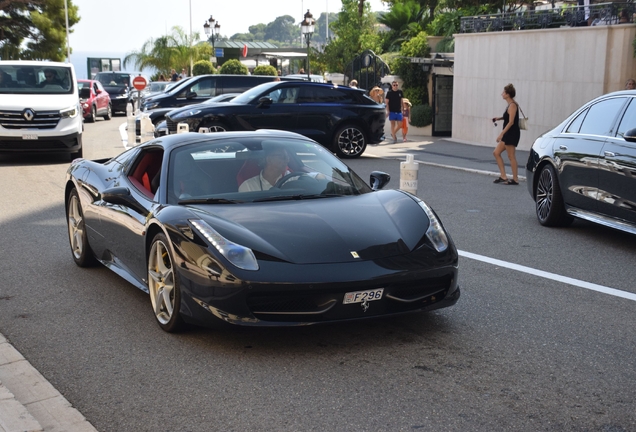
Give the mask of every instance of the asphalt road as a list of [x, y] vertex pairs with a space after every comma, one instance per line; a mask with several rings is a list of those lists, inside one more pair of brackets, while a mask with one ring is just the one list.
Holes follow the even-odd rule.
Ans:
[[[538, 226], [524, 182], [519, 186], [494, 185], [487, 175], [427, 165], [420, 166], [418, 194], [436, 210], [461, 252], [460, 267], [461, 300], [454, 307], [430, 313], [353, 323], [290, 329], [232, 329], [224, 331], [197, 329], [178, 335], [165, 334], [154, 321], [148, 296], [105, 268], [81, 269], [74, 265], [69, 249], [63, 207], [63, 179], [68, 163], [63, 156], [0, 156], [0, 275], [0, 332], [100, 431], [200, 431], [204, 430], [339, 431], [494, 431], [636, 431], [636, 301], [588, 288], [614, 288], [617, 292], [636, 293], [636, 238], [578, 220], [568, 229], [549, 229]], [[122, 149], [118, 128], [124, 117], [85, 125], [85, 158], [116, 156]], [[370, 147], [367, 156], [348, 162], [365, 180], [373, 169], [387, 171], [394, 177], [389, 187], [399, 187], [399, 160], [371, 157], [386, 152], [387, 146]], [[415, 146], [411, 150], [423, 158], [426, 150]]]

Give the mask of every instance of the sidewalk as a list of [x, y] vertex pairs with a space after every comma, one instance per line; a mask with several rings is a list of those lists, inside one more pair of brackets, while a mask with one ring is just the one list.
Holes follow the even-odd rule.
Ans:
[[[493, 151], [495, 147], [495, 142], [490, 146], [486, 146], [456, 141], [449, 137], [436, 137], [419, 135], [411, 128], [407, 136], [407, 142], [402, 142], [400, 132], [398, 132], [398, 142], [394, 144], [391, 138], [389, 122], [385, 126], [385, 137], [389, 137], [377, 145], [369, 145], [362, 157], [370, 156], [405, 160], [407, 154], [414, 154], [416, 161], [422, 164], [461, 170], [499, 177], [499, 170], [493, 155]], [[518, 164], [519, 181], [525, 181], [525, 167], [530, 151], [516, 149], [516, 156]], [[505, 151], [503, 157], [508, 177], [512, 178], [509, 160]]]
[[0, 432], [52, 431], [67, 432], [96, 432], [96, 429], [34, 368], [0, 333]]

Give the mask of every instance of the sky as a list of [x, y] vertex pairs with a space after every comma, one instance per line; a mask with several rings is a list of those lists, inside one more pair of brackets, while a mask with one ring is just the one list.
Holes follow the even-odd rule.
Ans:
[[[70, 34], [70, 45], [74, 52], [90, 52], [95, 53], [139, 51], [145, 42], [171, 32], [171, 27], [180, 26], [187, 33], [199, 32], [202, 40], [206, 39], [202, 26], [211, 14], [221, 26], [221, 35], [229, 37], [237, 33], [247, 33], [249, 26], [274, 21], [277, 16], [292, 15], [298, 24], [303, 20], [303, 16], [308, 8], [316, 19], [323, 11], [339, 12], [342, 5], [340, 0], [152, 0], [109, 0], [105, 2], [93, 0], [73, 0], [73, 4], [79, 7], [80, 22], [73, 27], [74, 32]], [[380, 0], [368, 0], [373, 11], [385, 11], [389, 9]]]

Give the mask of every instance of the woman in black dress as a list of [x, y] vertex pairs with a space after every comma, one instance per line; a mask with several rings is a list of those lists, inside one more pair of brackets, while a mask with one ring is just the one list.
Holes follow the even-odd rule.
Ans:
[[[497, 145], [493, 153], [500, 171], [500, 177], [493, 182], [496, 183], [505, 183], [509, 185], [518, 185], [518, 165], [515, 152], [520, 138], [519, 117], [518, 106], [514, 99], [516, 91], [512, 84], [509, 84], [504, 87], [502, 98], [509, 104], [502, 117], [494, 117], [491, 121], [503, 120], [503, 129], [497, 138]], [[505, 170], [504, 162], [501, 155], [505, 149], [510, 161], [513, 179], [508, 179]]]

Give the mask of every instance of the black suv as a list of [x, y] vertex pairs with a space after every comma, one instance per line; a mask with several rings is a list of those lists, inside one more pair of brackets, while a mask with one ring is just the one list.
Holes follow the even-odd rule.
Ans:
[[179, 123], [187, 123], [190, 131], [200, 131], [204, 128], [211, 132], [268, 129], [276, 129], [296, 132], [313, 139], [336, 153], [339, 157], [348, 158], [358, 157], [363, 153], [367, 145], [381, 142], [384, 134], [385, 115], [385, 107], [376, 103], [361, 90], [332, 84], [326, 84], [295, 80], [266, 83], [253, 88], [241, 94], [229, 102], [214, 104], [210, 103], [194, 105], [171, 111], [166, 115], [166, 126], [159, 125], [158, 130], [166, 128], [168, 133], [175, 133]]
[[270, 76], [231, 75], [211, 74], [192, 77], [178, 83], [167, 91], [163, 93], [151, 95], [142, 100], [142, 110], [146, 111], [160, 108], [181, 107], [189, 105], [201, 103], [217, 95], [228, 93], [241, 93], [251, 88], [263, 83], [274, 81], [276, 77]]
[[147, 82], [150, 83], [149, 77], [136, 72], [98, 72], [94, 79], [100, 82], [109, 94], [111, 99], [112, 109], [113, 113], [121, 112], [126, 114], [126, 107], [128, 103], [134, 104], [134, 100], [137, 96], [137, 90], [135, 90], [132, 84], [133, 79], [139, 75], [143, 75]]

